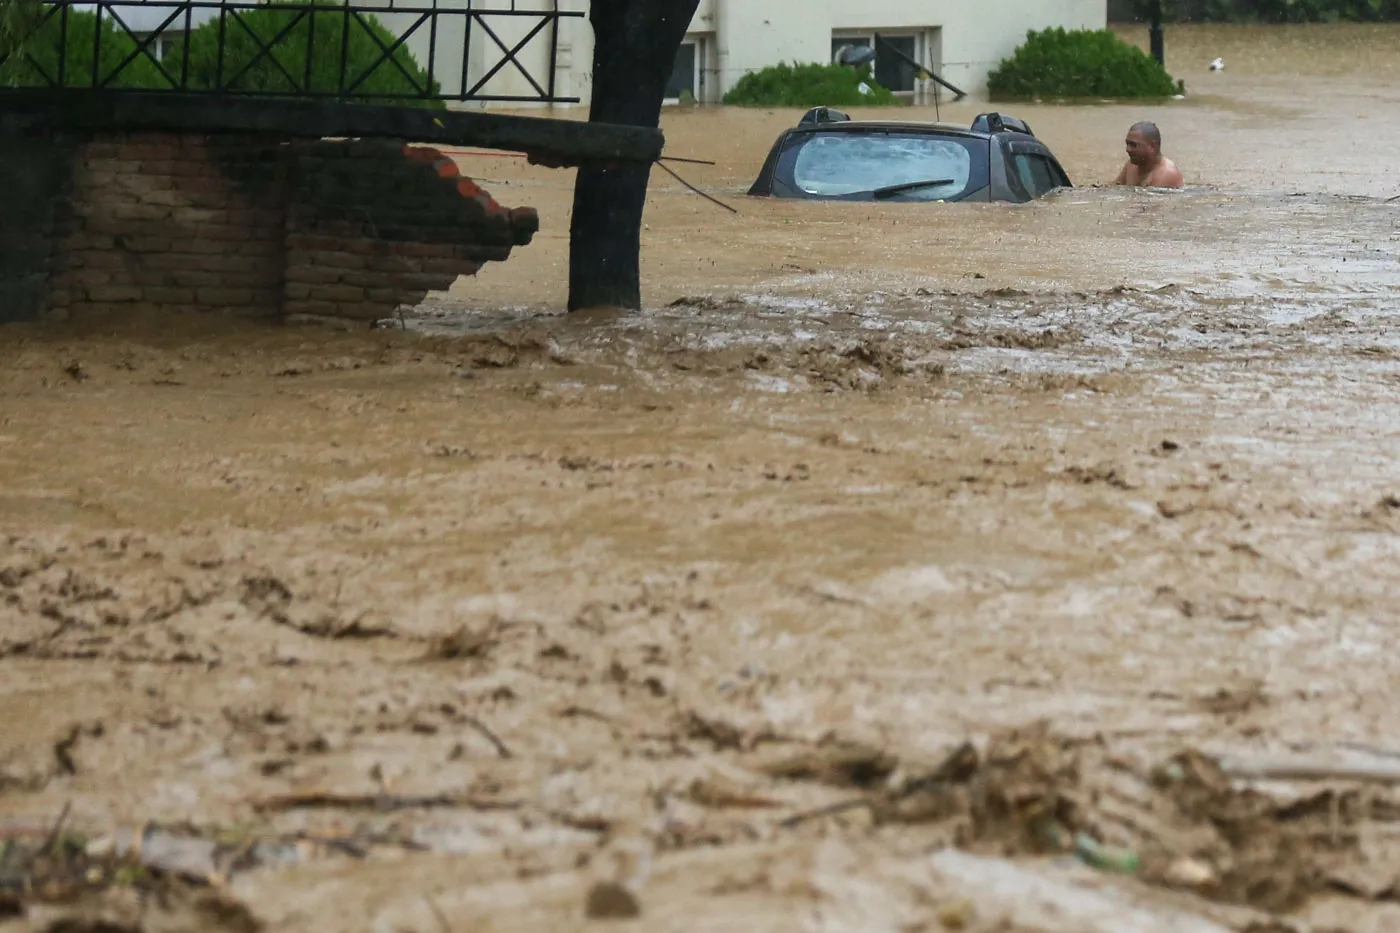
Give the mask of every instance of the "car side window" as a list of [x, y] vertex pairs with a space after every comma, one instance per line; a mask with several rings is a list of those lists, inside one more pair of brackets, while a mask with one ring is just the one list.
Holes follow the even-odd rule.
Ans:
[[1011, 151], [1004, 151], [1006, 183], [1012, 192], [1023, 198], [1030, 198], [1031, 194], [1021, 176], [1016, 157]]
[[1027, 192], [1033, 198], [1038, 198], [1061, 186], [1058, 175], [1049, 161], [1043, 156], [1031, 153], [1014, 153], [1013, 159], [1019, 179]]

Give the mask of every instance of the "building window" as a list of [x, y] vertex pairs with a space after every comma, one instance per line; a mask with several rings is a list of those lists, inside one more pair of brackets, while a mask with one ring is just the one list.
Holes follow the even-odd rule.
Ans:
[[875, 82], [896, 93], [914, 93], [918, 88], [919, 71], [898, 55], [895, 51], [915, 61], [920, 61], [921, 48], [920, 37], [913, 34], [900, 35], [880, 33], [878, 44], [874, 32], [865, 34], [845, 34], [834, 36], [832, 40], [832, 58], [833, 62], [841, 49], [848, 46], [869, 46], [875, 51], [874, 74]]
[[136, 33], [135, 38], [140, 42], [149, 42], [145, 47], [145, 54], [158, 61], [164, 61], [183, 48], [183, 38], [164, 38], [163, 34], [155, 36], [145, 33]]
[[687, 41], [682, 43], [678, 51], [671, 76], [668, 81], [665, 93], [666, 100], [674, 102], [679, 100], [683, 93], [688, 93], [692, 99], [699, 99], [699, 52], [698, 43], [694, 41]]

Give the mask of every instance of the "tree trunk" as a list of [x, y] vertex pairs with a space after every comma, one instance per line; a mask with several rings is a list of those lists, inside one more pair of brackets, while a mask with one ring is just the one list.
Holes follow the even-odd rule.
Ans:
[[[590, 17], [595, 35], [591, 121], [657, 128], [666, 87], [679, 48], [700, 0], [592, 0]], [[569, 311], [597, 307], [640, 308], [640, 236], [651, 165], [582, 165], [577, 172], [571, 228]]]

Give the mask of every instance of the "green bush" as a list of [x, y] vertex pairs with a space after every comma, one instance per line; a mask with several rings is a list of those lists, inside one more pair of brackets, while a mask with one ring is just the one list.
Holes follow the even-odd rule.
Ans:
[[[746, 74], [724, 97], [723, 104], [754, 107], [879, 106], [895, 105], [900, 102], [892, 92], [876, 83], [869, 67], [855, 68], [834, 64], [790, 64], [784, 63]], [[864, 82], [870, 89], [868, 93], [861, 93], [860, 86]]]
[[1123, 41], [1109, 30], [1069, 30], [1054, 28], [1038, 32], [1028, 32], [1026, 41], [1011, 58], [1003, 61], [987, 78], [990, 97], [1001, 100], [1052, 97], [1084, 98], [1089, 97], [1135, 98], [1171, 96], [1180, 88], [1158, 63], [1140, 49]]
[[20, 48], [43, 13], [43, 9], [38, 0], [0, 0], [0, 57], [7, 57]]
[[[388, 59], [381, 60], [384, 48], [391, 47], [398, 38], [370, 14], [350, 15], [345, 74], [341, 75], [342, 44], [347, 22], [344, 7], [332, 4], [318, 5], [307, 13], [270, 4], [264, 8], [240, 13], [241, 25], [230, 16], [224, 25], [222, 73], [219, 67], [219, 22], [213, 19], [191, 32], [189, 42], [189, 83], [192, 88], [211, 89], [224, 86], [236, 91], [294, 95], [306, 89], [308, 56], [311, 62], [309, 89], [318, 94], [338, 94], [342, 87], [355, 96], [376, 95], [374, 102], [444, 107], [440, 100], [415, 99], [424, 87], [435, 97], [441, 90], [403, 45]], [[176, 75], [183, 66], [184, 43], [177, 43], [167, 67]], [[263, 46], [272, 43], [269, 53], [258, 58]]]
[[[62, 85], [72, 87], [93, 86], [94, 43], [97, 47], [98, 81], [104, 81], [138, 49], [137, 43], [108, 19], [103, 18], [99, 37], [97, 14], [69, 9], [65, 37], [61, 14], [51, 8], [41, 8], [36, 2], [5, 3], [2, 53], [8, 57], [0, 68], [0, 87], [51, 86], [59, 81], [60, 44], [67, 45]], [[151, 57], [143, 51], [125, 65], [105, 86], [111, 87], [168, 87]]]

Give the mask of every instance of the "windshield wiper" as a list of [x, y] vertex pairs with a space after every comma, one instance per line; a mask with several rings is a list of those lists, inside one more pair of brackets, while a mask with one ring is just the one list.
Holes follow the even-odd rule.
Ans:
[[934, 179], [909, 182], [881, 187], [872, 191], [872, 197], [879, 199], [886, 198], [906, 191], [955, 183], [957, 179]]

